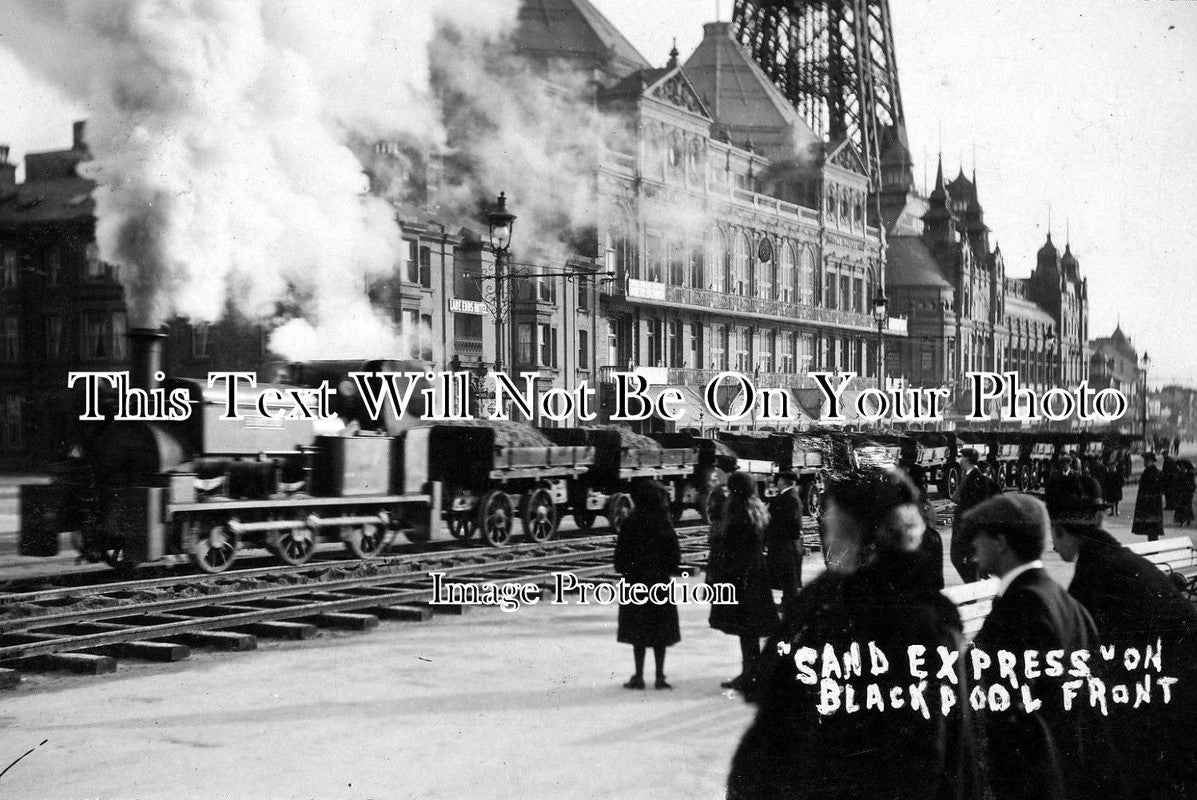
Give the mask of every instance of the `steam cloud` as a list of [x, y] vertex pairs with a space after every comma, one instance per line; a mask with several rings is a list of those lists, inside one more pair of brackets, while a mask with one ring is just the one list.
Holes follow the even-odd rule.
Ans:
[[0, 6], [0, 27], [9, 32], [4, 41], [29, 65], [89, 107], [89, 145], [94, 157], [81, 171], [96, 181], [97, 237], [103, 259], [121, 265], [133, 324], [155, 326], [175, 315], [214, 321], [231, 309], [256, 321], [292, 317], [272, 337], [271, 348], [293, 359], [389, 354], [402, 344], [392, 323], [368, 302], [368, 283], [391, 274], [404, 257], [392, 205], [367, 193], [361, 162], [346, 144], [353, 139], [407, 138], [429, 151], [445, 145], [439, 107], [431, 92], [427, 50], [437, 30], [449, 26], [481, 40], [501, 34], [513, 24], [516, 0], [310, 0], [290, 4], [261, 0], [13, 0]]

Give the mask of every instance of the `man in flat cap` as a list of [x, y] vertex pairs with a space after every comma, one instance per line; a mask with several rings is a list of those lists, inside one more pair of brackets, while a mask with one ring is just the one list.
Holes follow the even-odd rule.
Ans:
[[[1099, 660], [1097, 628], [1088, 612], [1046, 573], [1041, 557], [1051, 528], [1046, 505], [1030, 495], [1009, 493], [992, 497], [966, 513], [960, 522], [972, 538], [974, 557], [980, 572], [1001, 580], [989, 614], [973, 645], [999, 664], [999, 650], [1015, 654], [1021, 663], [1025, 651], [1038, 651], [1040, 665], [1048, 651], [1063, 650], [1066, 665], [1074, 652], [1084, 650], [1092, 652], [1091, 665]], [[997, 800], [1102, 798], [1122, 796], [1121, 774], [1115, 765], [1107, 731], [1097, 711], [1087, 706], [1087, 685], [1070, 711], [1064, 712], [1061, 682], [1076, 678], [1066, 674], [1055, 680], [1044, 675], [1024, 679], [1033, 697], [1043, 705], [1032, 711], [1025, 706], [1020, 690], [1009, 689], [1013, 701], [1005, 711], [988, 711], [985, 726], [988, 742], [989, 780]], [[996, 669], [987, 676], [998, 684]]]
[[[1141, 652], [1148, 646], [1161, 646], [1162, 675], [1178, 678], [1170, 702], [1155, 701], [1135, 707], [1128, 704], [1111, 704], [1109, 726], [1123, 759], [1125, 774], [1134, 796], [1159, 800], [1177, 800], [1190, 796], [1197, 783], [1197, 750], [1190, 739], [1197, 726], [1197, 611], [1168, 576], [1142, 556], [1125, 547], [1101, 527], [1107, 507], [1096, 480], [1087, 477], [1077, 484], [1076, 491], [1060, 498], [1051, 512], [1055, 549], [1065, 561], [1077, 564], [1068, 592], [1091, 613], [1104, 646], [1115, 646], [1120, 655], [1130, 648]], [[1111, 663], [1108, 684], [1128, 684], [1143, 680], [1141, 675], [1124, 669], [1120, 658]]]

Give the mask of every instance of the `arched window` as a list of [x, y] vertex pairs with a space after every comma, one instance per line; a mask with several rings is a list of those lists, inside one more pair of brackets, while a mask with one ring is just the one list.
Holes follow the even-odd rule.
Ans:
[[716, 227], [711, 230], [709, 238], [709, 256], [707, 260], [708, 267], [707, 272], [708, 289], [713, 292], [722, 293], [726, 292], [728, 251], [726, 238], [720, 228]]
[[784, 302], [794, 302], [799, 292], [799, 278], [794, 250], [791, 244], [787, 242], [782, 244], [779, 255], [777, 280], [778, 288], [778, 298]]
[[776, 280], [777, 261], [776, 252], [774, 250], [773, 254], [768, 261], [758, 260], [756, 264], [755, 275], [755, 288], [756, 296], [763, 299], [773, 299]]
[[735, 235], [732, 253], [732, 265], [731, 284], [729, 288], [730, 293], [744, 296], [749, 293], [750, 280], [749, 267], [749, 242], [745, 233], [741, 232]]
[[813, 250], [809, 248], [804, 248], [800, 251], [798, 266], [795, 276], [795, 301], [802, 304], [813, 305], [817, 294], [817, 271], [815, 265], [815, 256]]

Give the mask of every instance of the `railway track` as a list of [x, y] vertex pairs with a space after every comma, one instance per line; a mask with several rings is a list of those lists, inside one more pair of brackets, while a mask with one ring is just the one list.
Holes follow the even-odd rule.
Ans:
[[[451, 553], [421, 553], [368, 562], [353, 570], [336, 563], [245, 570], [230, 574], [160, 578], [18, 594], [0, 598], [0, 686], [15, 686], [22, 672], [60, 670], [92, 675], [114, 671], [119, 658], [171, 662], [187, 658], [194, 647], [238, 652], [255, 649], [259, 637], [299, 640], [313, 637], [320, 628], [370, 630], [382, 620], [424, 621], [433, 613], [430, 572], [443, 572], [446, 580], [461, 583], [528, 583], [551, 586], [554, 572], [566, 571], [595, 580], [613, 579], [614, 539], [609, 536], [596, 536], [535, 545], [523, 545], [497, 550], [458, 550]], [[683, 564], [693, 573], [706, 561], [707, 539], [703, 525], [680, 528]], [[438, 609], [460, 613], [460, 605]]]

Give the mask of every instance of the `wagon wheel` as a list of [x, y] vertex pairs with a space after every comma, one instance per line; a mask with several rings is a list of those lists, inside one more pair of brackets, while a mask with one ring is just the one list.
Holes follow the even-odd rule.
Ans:
[[959, 484], [960, 476], [960, 471], [958, 466], [952, 464], [945, 472], [941, 488], [942, 493], [946, 496], [950, 496], [954, 494]]
[[623, 523], [632, 512], [633, 504], [629, 495], [621, 492], [613, 495], [608, 501], [606, 509], [606, 515], [612, 532], [618, 534]]
[[307, 527], [280, 530], [270, 535], [268, 542], [269, 548], [280, 561], [289, 565], [299, 565], [307, 562], [314, 552], [316, 537], [314, 531]]
[[191, 545], [190, 554], [191, 559], [199, 569], [207, 573], [218, 573], [227, 569], [237, 557], [238, 549], [237, 537], [224, 522], [218, 522], [210, 527], [199, 531], [195, 542]]
[[448, 531], [453, 538], [463, 541], [467, 541], [474, 535], [475, 529], [475, 520], [471, 518], [468, 513], [454, 512], [449, 515], [447, 521]]
[[1031, 480], [1031, 470], [1030, 466], [1026, 464], [1022, 464], [1018, 469], [1016, 477], [1016, 485], [1019, 490], [1025, 492], [1030, 488]]
[[578, 529], [582, 531], [589, 531], [593, 526], [597, 517], [597, 512], [586, 510], [573, 512], [573, 519]]
[[821, 509], [821, 494], [816, 483], [813, 481], [807, 484], [802, 500], [807, 514], [818, 519]]
[[529, 490], [522, 500], [521, 506], [523, 529], [526, 536], [532, 541], [540, 543], [546, 542], [555, 538], [558, 524], [558, 513], [550, 491], [545, 488], [541, 487]]
[[355, 557], [362, 559], [370, 559], [376, 556], [383, 548], [386, 537], [386, 528], [380, 523], [367, 523], [362, 525], [344, 526], [340, 528], [342, 540], [347, 551]]
[[512, 535], [514, 514], [511, 502], [505, 493], [501, 491], [495, 490], [488, 493], [479, 505], [477, 515], [477, 527], [484, 542], [491, 546], [498, 547], [508, 543]]
[[113, 569], [122, 574], [130, 574], [136, 566], [136, 562], [128, 561], [125, 557], [123, 537], [111, 537], [103, 544], [97, 552], [105, 563]]

